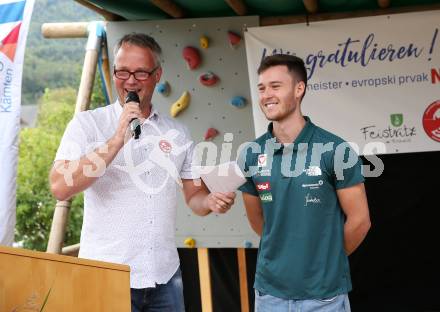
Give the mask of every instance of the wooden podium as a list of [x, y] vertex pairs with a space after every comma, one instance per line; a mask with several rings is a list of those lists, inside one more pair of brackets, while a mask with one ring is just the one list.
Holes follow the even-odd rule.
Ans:
[[130, 270], [129, 266], [89, 260], [53, 254], [0, 246], [0, 311], [5, 312], [35, 311], [44, 312], [61, 311], [65, 312], [96, 311], [130, 311]]

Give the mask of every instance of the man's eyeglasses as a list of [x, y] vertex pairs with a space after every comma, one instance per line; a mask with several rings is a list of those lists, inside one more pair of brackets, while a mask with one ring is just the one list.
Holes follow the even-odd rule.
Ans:
[[125, 70], [116, 70], [114, 67], [114, 74], [116, 78], [123, 80], [128, 80], [132, 74], [136, 80], [140, 81], [144, 81], [146, 80], [157, 70], [158, 66], [149, 71], [137, 71], [133, 72]]

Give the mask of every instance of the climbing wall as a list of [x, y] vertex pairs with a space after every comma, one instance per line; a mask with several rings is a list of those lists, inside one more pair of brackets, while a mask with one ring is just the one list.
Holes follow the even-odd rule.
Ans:
[[[129, 32], [143, 32], [155, 38], [163, 50], [162, 59], [163, 73], [161, 83], [168, 83], [159, 86], [153, 97], [153, 105], [163, 114], [170, 116], [170, 107], [187, 90], [190, 94], [190, 104], [186, 109], [178, 113], [175, 118], [189, 127], [194, 143], [203, 142], [208, 128], [218, 129], [219, 134], [210, 140], [217, 148], [217, 157], [207, 164], [219, 164], [223, 144], [232, 144], [232, 160], [236, 159], [236, 149], [244, 142], [255, 139], [253, 123], [251, 101], [243, 32], [248, 27], [258, 26], [258, 17], [233, 17], [231, 18], [215, 18], [171, 20], [144, 22], [112, 22], [107, 24], [107, 43], [111, 51], [119, 38]], [[238, 192], [236, 203], [228, 213], [223, 215], [211, 214], [206, 217], [195, 216], [185, 204], [181, 191], [177, 212], [176, 240], [178, 247], [185, 247], [184, 241], [189, 242], [189, 238], [193, 239], [196, 247], [234, 247], [258, 247], [258, 238], [251, 229], [248, 223], [240, 192]], [[189, 46], [197, 48], [201, 61], [197, 68], [190, 70], [182, 55], [184, 48]], [[208, 72], [214, 73], [219, 79], [213, 86], [204, 86], [199, 81], [201, 74], [209, 74], [202, 78], [209, 83], [212, 77]], [[186, 54], [193, 63], [192, 51], [186, 50]], [[110, 61], [113, 65], [113, 56], [110, 52]], [[206, 165], [206, 152], [202, 163]]]

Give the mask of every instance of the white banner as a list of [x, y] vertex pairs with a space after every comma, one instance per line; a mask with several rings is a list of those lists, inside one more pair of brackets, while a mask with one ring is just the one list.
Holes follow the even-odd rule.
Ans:
[[18, 138], [20, 126], [21, 87], [23, 60], [26, 40], [29, 24], [34, 3], [34, 0], [14, 1], [0, 0], [0, 244], [7, 245], [12, 245], [14, 237], [14, 233], [16, 210], [16, 173], [18, 153]]
[[[314, 123], [360, 146], [360, 154], [385, 153], [398, 153], [440, 150], [440, 11], [424, 12], [349, 19], [277, 26], [247, 28], [245, 38], [256, 134], [260, 135], [266, 131], [267, 123], [258, 106], [258, 95], [256, 86], [258, 82], [257, 69], [262, 58], [267, 55], [278, 54], [294, 54], [304, 59], [308, 72], [308, 85], [302, 108], [304, 114], [310, 116]], [[368, 148], [370, 142], [384, 142], [387, 151], [375, 151]]]

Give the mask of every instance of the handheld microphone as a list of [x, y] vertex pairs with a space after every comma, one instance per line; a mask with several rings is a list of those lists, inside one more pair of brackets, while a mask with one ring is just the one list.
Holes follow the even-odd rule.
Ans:
[[[138, 139], [141, 133], [141, 131], [140, 122], [138, 118], [133, 118], [130, 122], [130, 130], [134, 139]], [[136, 102], [139, 106], [140, 101], [138, 96], [136, 92], [132, 91], [129, 91], [126, 97], [125, 102], [125, 103], [132, 102]]]

